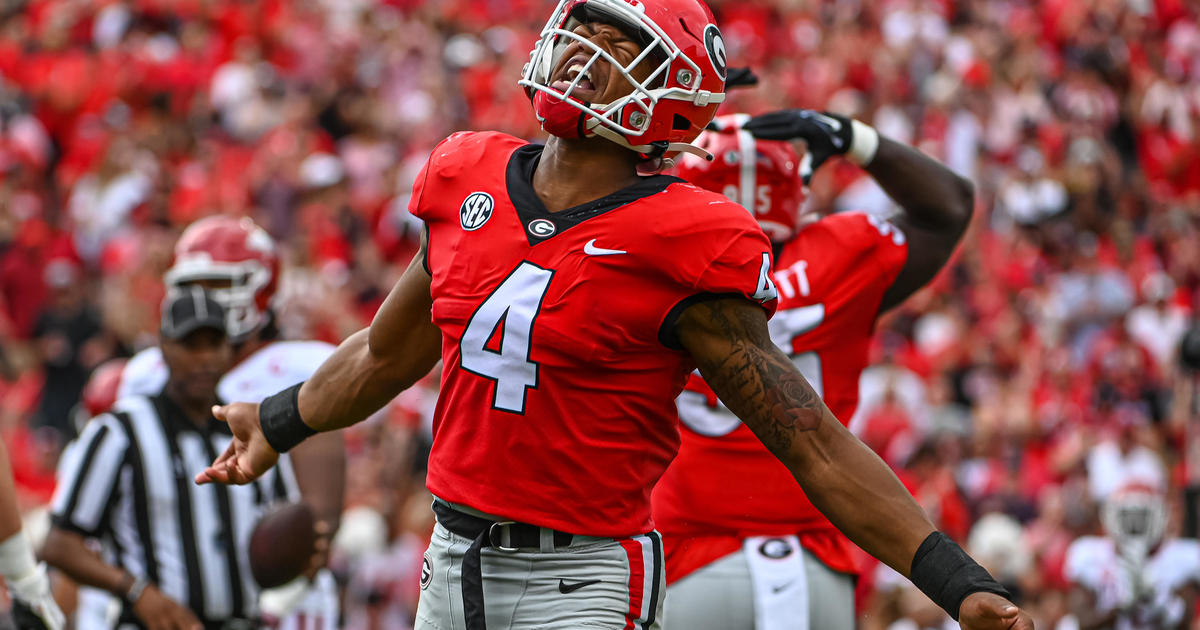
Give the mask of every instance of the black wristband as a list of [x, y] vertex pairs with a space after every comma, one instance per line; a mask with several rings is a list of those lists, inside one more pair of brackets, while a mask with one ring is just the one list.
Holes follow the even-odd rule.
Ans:
[[919, 589], [957, 621], [962, 602], [970, 595], [977, 592], [994, 593], [1012, 601], [1012, 595], [952, 540], [943, 533], [934, 531], [922, 543], [914, 556], [910, 572], [910, 579]]
[[299, 383], [264, 399], [260, 405], [259, 415], [261, 428], [266, 439], [273, 449], [280, 453], [285, 453], [317, 432], [302, 421], [298, 406], [298, 394], [303, 383]]

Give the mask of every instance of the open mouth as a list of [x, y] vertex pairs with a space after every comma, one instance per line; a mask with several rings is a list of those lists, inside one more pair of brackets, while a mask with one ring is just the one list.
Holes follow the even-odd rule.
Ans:
[[594, 76], [597, 63], [592, 63], [589, 69], [588, 64], [592, 57], [584, 54], [576, 54], [564, 63], [550, 87], [562, 93], [567, 93], [574, 83], [574, 89], [570, 92], [571, 96], [583, 101], [592, 101], [599, 91]]

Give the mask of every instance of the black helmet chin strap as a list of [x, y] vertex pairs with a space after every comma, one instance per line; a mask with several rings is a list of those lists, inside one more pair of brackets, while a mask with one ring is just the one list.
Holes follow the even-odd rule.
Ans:
[[637, 166], [638, 174], [644, 176], [658, 175], [662, 171], [674, 165], [674, 161], [663, 157], [666, 153], [669, 147], [670, 143], [666, 141], [656, 141], [643, 146], [649, 147], [649, 152], [638, 151], [638, 155], [643, 159]]
[[660, 159], [666, 153], [669, 147], [670, 143], [666, 141], [654, 141], [645, 146], [650, 146], [650, 152], [640, 152], [640, 155], [646, 160]]

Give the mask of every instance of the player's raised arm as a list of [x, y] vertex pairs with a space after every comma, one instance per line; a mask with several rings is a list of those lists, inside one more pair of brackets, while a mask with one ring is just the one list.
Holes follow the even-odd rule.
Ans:
[[764, 309], [748, 300], [733, 298], [701, 302], [686, 309], [675, 326], [680, 341], [695, 360], [704, 377], [721, 399], [790, 470], [815, 505], [856, 544], [909, 578], [968, 629], [1014, 628], [1032, 630], [1032, 623], [1005, 598], [1005, 590], [953, 543], [938, 532], [888, 467], [835, 419], [792, 362], [770, 341]]
[[441, 333], [431, 320], [430, 276], [423, 266], [426, 245], [423, 240], [420, 250], [384, 302], [369, 327], [348, 338], [305, 384], [299, 393], [299, 411], [306, 424], [317, 431], [333, 430], [354, 424], [365, 419], [429, 372], [441, 356]]
[[898, 276], [883, 297], [881, 311], [895, 306], [932, 279], [949, 259], [970, 221], [974, 207], [973, 186], [970, 181], [954, 173], [948, 167], [918, 150], [880, 135], [870, 126], [840, 115], [800, 109], [788, 109], [753, 117], [742, 126], [758, 138], [773, 140], [804, 140], [811, 166], [803, 175], [807, 183], [814, 171], [833, 155], [845, 155], [850, 161], [860, 165], [901, 208], [899, 213], [888, 218], [908, 240], [908, 257]]
[[343, 428], [362, 421], [430, 371], [440, 357], [441, 334], [431, 320], [430, 276], [423, 266], [425, 242], [368, 327], [348, 337], [307, 381], [269, 397], [260, 404], [235, 403], [214, 409], [215, 416], [229, 423], [235, 437], [229, 448], [205, 471], [196, 477], [197, 483], [215, 482], [244, 484], [259, 476], [275, 464], [279, 455], [315, 433]]

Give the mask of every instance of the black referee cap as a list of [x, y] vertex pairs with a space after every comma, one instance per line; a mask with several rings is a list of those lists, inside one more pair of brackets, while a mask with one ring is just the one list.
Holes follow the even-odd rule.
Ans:
[[194, 286], [177, 290], [172, 290], [165, 299], [162, 305], [161, 334], [165, 337], [176, 340], [181, 339], [195, 331], [204, 328], [214, 329], [226, 335], [226, 316], [224, 308], [200, 287]]

